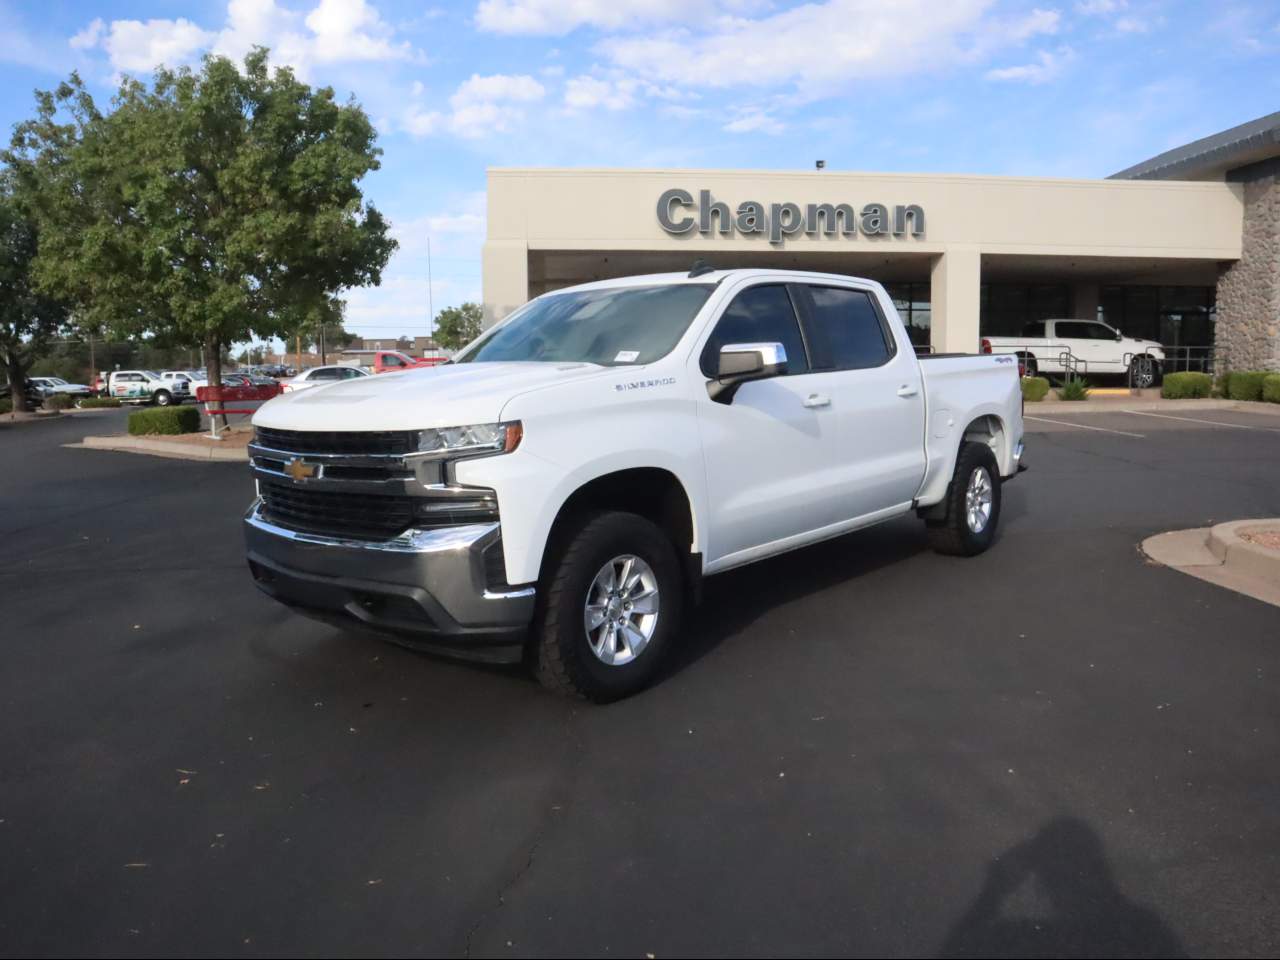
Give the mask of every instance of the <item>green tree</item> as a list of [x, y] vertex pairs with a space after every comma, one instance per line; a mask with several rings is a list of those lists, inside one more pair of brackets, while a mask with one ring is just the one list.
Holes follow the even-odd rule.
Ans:
[[357, 103], [337, 103], [331, 88], [311, 89], [286, 68], [268, 69], [268, 51], [258, 48], [245, 57], [242, 71], [225, 57], [206, 56], [200, 71], [158, 69], [150, 85], [126, 77], [108, 114], [100, 114], [76, 76], [52, 93], [37, 94], [37, 117], [18, 125], [5, 160], [33, 186], [42, 238], [35, 274], [42, 291], [72, 300], [85, 318], [120, 337], [149, 335], [160, 343], [203, 347], [213, 384], [219, 382], [224, 346], [253, 337], [291, 336], [307, 319], [323, 315], [343, 288], [376, 284], [396, 245], [381, 214], [363, 199], [359, 182], [379, 165], [375, 130]]
[[69, 314], [64, 304], [40, 293], [34, 284], [32, 269], [38, 250], [37, 228], [21, 198], [15, 193], [13, 178], [0, 175], [0, 358], [11, 393], [14, 411], [22, 411], [25, 380], [32, 364], [66, 325]]
[[482, 332], [483, 314], [481, 306], [473, 302], [466, 302], [457, 307], [449, 307], [441, 310], [436, 319], [434, 338], [443, 348], [455, 350], [460, 348], [475, 339]]

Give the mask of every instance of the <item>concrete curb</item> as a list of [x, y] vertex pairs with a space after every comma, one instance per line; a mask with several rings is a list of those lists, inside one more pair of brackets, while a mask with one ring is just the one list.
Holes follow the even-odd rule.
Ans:
[[1207, 542], [1208, 549], [1224, 566], [1234, 568], [1248, 575], [1280, 584], [1280, 552], [1248, 542], [1240, 535], [1264, 530], [1280, 528], [1280, 520], [1257, 519], [1253, 520], [1243, 520], [1219, 524], [1210, 529]]
[[1141, 550], [1151, 561], [1280, 607], [1280, 553], [1242, 540], [1239, 534], [1280, 526], [1280, 519], [1252, 519], [1223, 523], [1213, 527], [1168, 532], [1148, 538], [1141, 545]]
[[1238, 401], [1216, 399], [1156, 400], [1099, 399], [1080, 402], [1070, 402], [1062, 401], [1026, 403], [1026, 415], [1033, 415], [1037, 409], [1045, 411], [1052, 410], [1054, 416], [1069, 414], [1110, 413], [1129, 411], [1152, 412], [1201, 411], [1215, 410], [1244, 412], [1280, 416], [1280, 404], [1264, 402]]
[[248, 463], [248, 456], [246, 448], [192, 447], [144, 437], [123, 436], [85, 437], [82, 443], [65, 445], [72, 448], [93, 449], [137, 453], [179, 459], [209, 462], [214, 461]]

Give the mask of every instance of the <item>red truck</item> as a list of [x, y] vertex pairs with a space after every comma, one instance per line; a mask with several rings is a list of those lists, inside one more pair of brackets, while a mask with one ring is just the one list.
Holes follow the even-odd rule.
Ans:
[[447, 362], [447, 357], [439, 356], [416, 359], [398, 351], [390, 350], [351, 350], [342, 352], [342, 362], [356, 365], [376, 374], [399, 371], [412, 368], [431, 367]]

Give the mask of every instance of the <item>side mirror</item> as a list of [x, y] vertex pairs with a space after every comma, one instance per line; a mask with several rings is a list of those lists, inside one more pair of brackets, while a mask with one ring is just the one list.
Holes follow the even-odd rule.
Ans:
[[768, 343], [727, 344], [722, 347], [717, 358], [716, 378], [707, 384], [709, 398], [715, 402], [729, 404], [740, 386], [747, 382], [771, 378], [785, 373], [787, 365], [787, 356], [785, 348], [781, 343]]

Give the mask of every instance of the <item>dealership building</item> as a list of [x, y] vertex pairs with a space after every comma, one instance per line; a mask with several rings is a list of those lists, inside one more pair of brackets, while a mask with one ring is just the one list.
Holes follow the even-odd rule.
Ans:
[[983, 335], [1017, 335], [1028, 322], [1049, 318], [1101, 319], [1127, 334], [1165, 343], [1172, 368], [1280, 369], [1280, 112], [1166, 152], [1102, 180], [963, 175], [651, 169], [492, 169], [488, 172], [487, 233], [482, 260], [485, 321], [492, 323], [532, 297], [572, 284], [632, 274], [687, 270], [698, 257], [717, 267], [780, 267], [870, 277], [886, 285], [920, 350], [973, 353]]

